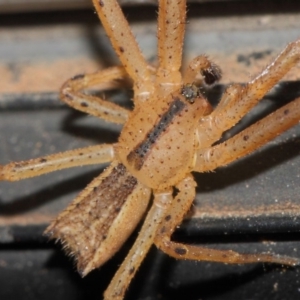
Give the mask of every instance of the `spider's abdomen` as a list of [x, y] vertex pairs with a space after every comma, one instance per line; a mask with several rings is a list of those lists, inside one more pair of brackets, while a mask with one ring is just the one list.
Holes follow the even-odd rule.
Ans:
[[158, 99], [149, 103], [143, 103], [134, 110], [130, 118], [130, 122], [126, 124], [121, 134], [117, 151], [121, 161], [136, 178], [146, 185], [154, 189], [163, 189], [175, 185], [182, 179], [192, 170], [194, 162], [195, 149], [198, 148], [198, 141], [196, 135], [196, 130], [199, 118], [204, 115], [209, 106], [206, 100], [200, 97], [190, 100], [178, 92], [164, 100]]

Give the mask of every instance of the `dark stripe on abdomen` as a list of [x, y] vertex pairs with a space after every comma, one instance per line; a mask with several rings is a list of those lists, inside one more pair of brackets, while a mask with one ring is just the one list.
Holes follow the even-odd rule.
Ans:
[[127, 159], [130, 164], [134, 164], [134, 168], [139, 171], [142, 167], [149, 151], [155, 143], [159, 138], [161, 134], [165, 131], [174, 118], [176, 116], [182, 111], [186, 104], [178, 98], [174, 98], [176, 99], [172, 102], [170, 104], [168, 111], [163, 114], [160, 119], [150, 132], [148, 132], [145, 139], [140, 143], [128, 154]]

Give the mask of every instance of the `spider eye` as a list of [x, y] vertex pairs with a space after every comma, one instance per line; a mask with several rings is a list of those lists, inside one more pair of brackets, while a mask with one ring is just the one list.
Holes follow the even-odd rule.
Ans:
[[199, 90], [196, 85], [192, 84], [187, 84], [183, 86], [181, 90], [181, 93], [189, 103], [193, 104], [195, 102], [195, 98], [199, 96], [200, 95]]

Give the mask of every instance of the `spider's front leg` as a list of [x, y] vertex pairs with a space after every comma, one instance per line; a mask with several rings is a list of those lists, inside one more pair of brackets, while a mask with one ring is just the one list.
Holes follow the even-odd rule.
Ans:
[[157, 31], [158, 39], [158, 52], [159, 66], [157, 72], [157, 76], [156, 80], [158, 85], [159, 94], [162, 98], [166, 95], [175, 90], [182, 84], [181, 79], [180, 69], [182, 61], [182, 52], [185, 28], [186, 8], [186, 1], [184, 0], [171, 1], [165, 0], [160, 0], [159, 4], [158, 27]]
[[300, 119], [300, 98], [297, 98], [292, 102], [282, 107], [266, 117], [224, 142], [210, 148], [203, 149], [198, 151], [196, 163], [193, 171], [201, 172], [205, 172], [214, 170], [218, 167], [226, 165], [246, 155], [251, 153], [268, 142], [272, 140], [285, 131], [299, 123]]
[[285, 131], [299, 123], [300, 119], [300, 98], [298, 98], [274, 112], [266, 117], [223, 143], [210, 147], [215, 142], [221, 137], [222, 133], [237, 123], [268, 91], [283, 76], [300, 61], [300, 40], [289, 44], [269, 66], [258, 76], [244, 87], [240, 85], [235, 85], [228, 88], [225, 92], [218, 107], [212, 113], [201, 120], [198, 130], [198, 136], [203, 148], [198, 151], [194, 171], [201, 172], [209, 171], [228, 164], [254, 151]]
[[209, 115], [201, 120], [199, 128], [199, 138], [203, 141], [209, 141], [210, 145], [219, 140], [223, 133], [225, 131], [237, 124], [239, 120], [255, 106], [263, 97], [291, 68], [295, 67], [300, 60], [300, 40], [298, 40], [289, 44], [268, 67], [252, 80], [244, 86], [240, 84], [235, 84], [228, 87], [220, 101], [220, 103], [214, 111]]
[[151, 78], [151, 69], [142, 54], [132, 33], [129, 25], [123, 14], [119, 5], [116, 0], [93, 0], [96, 11], [107, 34], [111, 42], [113, 47], [122, 63], [128, 75], [132, 78], [134, 85], [135, 99], [147, 99], [151, 91], [153, 91], [153, 84]]
[[219, 250], [203, 247], [184, 244], [171, 241], [171, 236], [175, 229], [182, 221], [185, 215], [191, 206], [195, 196], [195, 190], [196, 184], [193, 178], [190, 175], [177, 186], [180, 191], [167, 210], [167, 213], [164, 218], [164, 222], [161, 222], [160, 227], [159, 227], [154, 241], [157, 247], [159, 248], [167, 254], [178, 259], [185, 259], [201, 261], [206, 261], [239, 264], [261, 262], [267, 262], [276, 263], [294, 266], [300, 263], [298, 259], [271, 254], [242, 254], [229, 250]]

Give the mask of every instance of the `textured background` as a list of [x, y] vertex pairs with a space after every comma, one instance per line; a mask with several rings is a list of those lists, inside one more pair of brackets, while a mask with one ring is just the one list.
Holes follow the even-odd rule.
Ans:
[[[58, 101], [58, 90], [63, 82], [77, 73], [89, 72], [118, 63], [89, 3], [81, 5], [78, 1], [64, 1], [64, 7], [60, 6], [62, 2], [52, 1], [51, 7], [41, 1], [32, 1], [24, 6], [25, 1], [2, 1], [0, 8], [0, 164], [26, 159], [103, 142], [116, 142], [120, 128], [69, 109]], [[175, 239], [195, 244], [204, 244], [210, 247], [232, 249], [247, 252], [269, 251], [299, 257], [300, 201], [300, 127], [297, 126], [247, 158], [212, 173], [195, 175], [198, 183], [197, 198], [189, 216], [175, 235]], [[43, 230], [54, 216], [69, 203], [84, 186], [104, 168], [93, 166], [63, 171], [15, 183], [0, 183], [0, 299], [99, 299], [133, 240], [134, 235], [114, 259], [82, 280], [75, 270], [74, 263], [61, 252], [60, 247], [42, 237]], [[216, 103], [225, 85], [231, 82], [245, 82], [257, 74], [287, 43], [300, 37], [300, 3], [296, 1], [201, 1], [189, 4], [184, 62], [201, 53], [206, 53], [222, 68], [224, 75], [222, 80], [208, 95], [212, 103]], [[134, 280], [126, 299], [173, 299], [290, 299], [297, 299], [300, 294], [299, 269], [270, 265], [231, 266], [222, 264], [176, 261], [153, 248]], [[147, 1], [122, 1], [131, 3], [123, 9], [147, 58], [155, 64], [156, 58], [156, 6], [142, 3]], [[269, 112], [300, 95], [300, 73], [298, 65], [269, 94], [234, 130], [225, 134], [227, 138]], [[111, 92], [107, 97], [118, 103], [130, 106], [130, 92]]]

